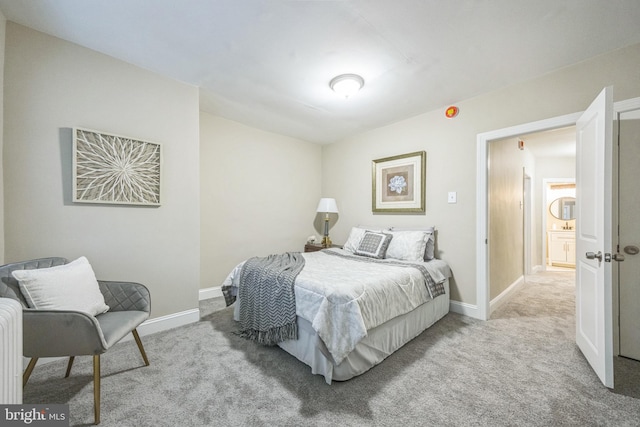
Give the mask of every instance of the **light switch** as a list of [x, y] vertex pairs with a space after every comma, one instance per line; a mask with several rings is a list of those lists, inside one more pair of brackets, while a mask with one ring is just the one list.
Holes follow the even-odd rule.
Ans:
[[457, 193], [455, 192], [448, 192], [448, 203], [457, 203]]

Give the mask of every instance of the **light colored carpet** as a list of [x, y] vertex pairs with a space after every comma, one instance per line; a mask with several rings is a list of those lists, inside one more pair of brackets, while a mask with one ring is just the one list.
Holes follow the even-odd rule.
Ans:
[[[220, 300], [204, 302], [201, 322], [142, 338], [152, 366], [144, 367], [134, 342], [120, 343], [102, 357], [102, 426], [109, 426], [399, 426], [431, 425], [438, 426], [546, 426], [555, 425], [596, 426], [640, 426], [640, 363], [623, 359], [616, 360], [616, 391], [603, 387], [574, 343], [573, 273], [548, 273], [532, 276], [517, 293], [513, 300], [496, 311], [490, 321], [484, 322], [451, 313], [372, 370], [352, 380], [327, 385], [322, 377], [312, 375], [309, 368], [278, 348], [258, 346], [233, 334], [232, 308], [224, 308]], [[72, 425], [90, 424], [92, 420], [92, 392], [91, 357], [77, 358], [71, 378], [64, 379], [65, 361], [37, 367], [24, 393], [25, 403], [70, 403]]]

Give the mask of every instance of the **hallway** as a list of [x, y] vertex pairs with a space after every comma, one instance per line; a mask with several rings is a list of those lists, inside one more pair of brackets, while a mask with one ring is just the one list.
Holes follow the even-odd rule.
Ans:
[[518, 317], [560, 317], [574, 322], [575, 312], [575, 270], [562, 269], [565, 271], [550, 271], [540, 272], [527, 276], [524, 283], [509, 302], [500, 307], [492, 313], [491, 319]]

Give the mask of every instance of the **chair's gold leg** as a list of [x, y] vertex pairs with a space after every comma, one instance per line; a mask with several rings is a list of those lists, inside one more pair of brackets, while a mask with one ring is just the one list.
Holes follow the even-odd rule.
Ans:
[[93, 358], [94, 380], [94, 424], [100, 424], [100, 355], [94, 355]]
[[136, 329], [133, 329], [132, 332], [135, 340], [137, 344], [142, 356], [146, 366], [149, 366], [150, 364], [148, 360], [147, 356], [140, 338], [138, 333]]
[[69, 377], [71, 371], [75, 356], [70, 356], [66, 372], [65, 374], [65, 378]]
[[36, 357], [32, 357], [23, 375], [23, 388], [25, 387], [31, 374], [33, 371], [38, 360], [38, 358]]

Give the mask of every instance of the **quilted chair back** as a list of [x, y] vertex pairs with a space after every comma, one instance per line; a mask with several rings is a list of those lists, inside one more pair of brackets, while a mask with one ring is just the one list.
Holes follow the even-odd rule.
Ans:
[[22, 304], [23, 308], [29, 308], [20, 290], [18, 281], [10, 274], [15, 270], [27, 270], [32, 269], [47, 268], [66, 264], [68, 262], [65, 258], [55, 257], [51, 257], [49, 258], [44, 258], [27, 261], [13, 263], [0, 266], [0, 298], [10, 298], [18, 301]]

